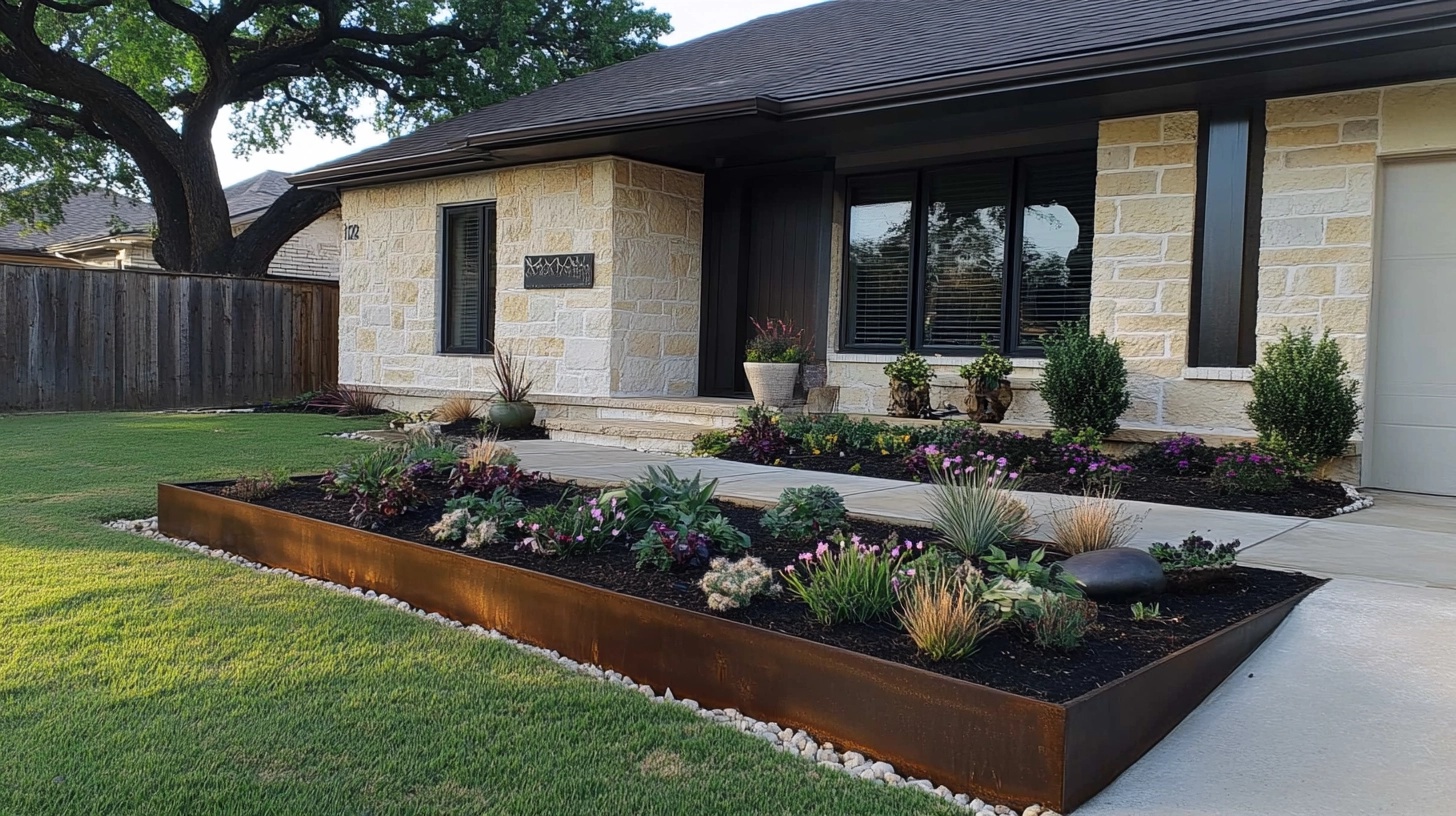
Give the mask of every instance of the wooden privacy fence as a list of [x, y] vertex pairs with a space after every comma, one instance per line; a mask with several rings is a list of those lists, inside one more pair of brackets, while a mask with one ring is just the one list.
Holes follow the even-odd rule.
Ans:
[[289, 397], [337, 380], [338, 287], [336, 283], [235, 278], [101, 269], [66, 269], [0, 265], [0, 410], [106, 410], [233, 406]]

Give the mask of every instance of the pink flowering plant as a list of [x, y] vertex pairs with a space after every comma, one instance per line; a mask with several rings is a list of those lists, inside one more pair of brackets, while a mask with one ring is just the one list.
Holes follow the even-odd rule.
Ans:
[[1114, 487], [1128, 474], [1135, 470], [1131, 463], [1117, 461], [1096, 450], [1080, 444], [1073, 443], [1061, 446], [1056, 452], [1056, 457], [1051, 471], [1065, 476], [1069, 479], [1079, 481], [1085, 486]]
[[1290, 487], [1291, 471], [1281, 460], [1267, 453], [1263, 453], [1252, 447], [1245, 447], [1226, 450], [1215, 459], [1211, 479], [1215, 488], [1223, 492], [1238, 493], [1276, 494], [1287, 491]]
[[992, 547], [1005, 545], [1029, 534], [1034, 525], [1026, 505], [1013, 496], [1013, 491], [1020, 475], [1006, 458], [982, 450], [969, 457], [955, 456], [939, 456], [931, 472], [932, 489], [930, 507], [932, 524], [940, 534], [944, 542], [965, 556], [977, 556]]
[[836, 532], [826, 541], [820, 541], [813, 550], [799, 554], [796, 561], [783, 569], [781, 578], [790, 591], [808, 605], [812, 614], [825, 625], [849, 622], [863, 623], [889, 617], [898, 599], [894, 588], [897, 577], [903, 582], [902, 566], [925, 548], [923, 543], [900, 542], [892, 538], [878, 545], [868, 544], [858, 536]]
[[570, 493], [557, 504], [528, 510], [515, 524], [520, 537], [515, 549], [543, 555], [556, 556], [582, 555], [600, 551], [609, 545], [623, 540], [623, 527], [626, 517], [616, 498], [585, 498], [577, 493]]

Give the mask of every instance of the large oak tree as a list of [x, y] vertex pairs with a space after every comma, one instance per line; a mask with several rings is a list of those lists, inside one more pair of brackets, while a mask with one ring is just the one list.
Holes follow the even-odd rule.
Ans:
[[150, 199], [158, 216], [155, 257], [168, 270], [258, 276], [289, 237], [338, 204], [329, 191], [292, 189], [238, 237], [232, 235], [211, 136], [225, 113], [241, 151], [277, 148], [299, 127], [347, 139], [362, 115], [395, 134], [650, 51], [669, 28], [667, 17], [630, 0], [305, 0], [0, 0], [0, 220], [43, 226], [58, 219], [60, 203], [81, 190], [110, 189]]

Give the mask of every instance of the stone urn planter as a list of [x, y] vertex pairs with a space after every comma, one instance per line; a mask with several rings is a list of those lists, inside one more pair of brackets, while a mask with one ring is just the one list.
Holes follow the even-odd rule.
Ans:
[[930, 389], [928, 384], [916, 386], [892, 378], [890, 382], [890, 403], [887, 413], [891, 416], [903, 418], [920, 418], [930, 410]]
[[744, 362], [743, 367], [755, 401], [769, 407], [783, 407], [792, 403], [800, 369], [800, 363], [784, 363]]
[[517, 401], [498, 401], [491, 404], [487, 416], [489, 422], [502, 429], [519, 429], [528, 427], [533, 424], [536, 414], [536, 408], [533, 403], [525, 400]]
[[968, 394], [965, 406], [966, 413], [976, 422], [984, 424], [1001, 422], [1008, 411], [1014, 396], [1009, 378], [1001, 378], [994, 388], [988, 389], [984, 383], [977, 381], [970, 381], [967, 386]]

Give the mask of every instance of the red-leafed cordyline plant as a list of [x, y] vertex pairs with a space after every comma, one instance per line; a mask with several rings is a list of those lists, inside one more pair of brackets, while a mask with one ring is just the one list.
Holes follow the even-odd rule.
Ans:
[[746, 349], [746, 361], [754, 363], [802, 363], [808, 355], [808, 349], [804, 341], [804, 331], [795, 326], [791, 320], [767, 318], [761, 323], [756, 319], [750, 319], [757, 333], [749, 342]]

